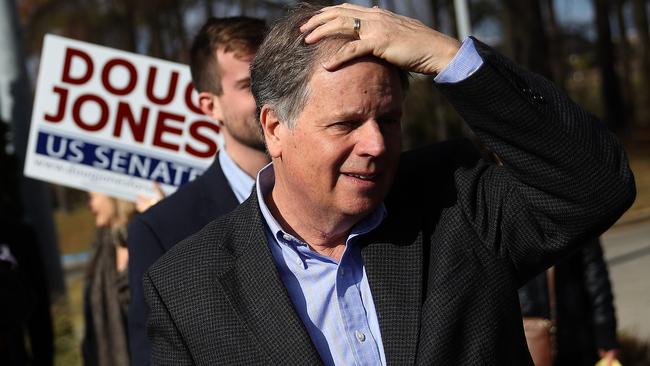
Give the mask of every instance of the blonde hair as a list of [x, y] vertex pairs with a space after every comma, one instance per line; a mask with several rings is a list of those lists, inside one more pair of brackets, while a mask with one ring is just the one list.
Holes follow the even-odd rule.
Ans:
[[131, 219], [137, 212], [135, 203], [130, 201], [120, 199], [112, 197], [109, 198], [114, 208], [114, 214], [110, 220], [110, 229], [115, 245], [126, 246], [127, 230], [128, 225]]
[[126, 226], [130, 220], [136, 213], [136, 207], [134, 202], [124, 200], [115, 198], [110, 198], [113, 200], [115, 208], [115, 216], [112, 222], [112, 226]]

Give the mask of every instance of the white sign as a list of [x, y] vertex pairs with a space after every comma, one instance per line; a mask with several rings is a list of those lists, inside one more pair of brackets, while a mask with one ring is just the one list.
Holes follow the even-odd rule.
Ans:
[[198, 107], [198, 96], [192, 85], [189, 68], [185, 65], [134, 54], [51, 35], [46, 35], [42, 53], [24, 172], [26, 176], [89, 191], [96, 191], [132, 201], [139, 194], [152, 195], [152, 181], [158, 181], [167, 194], [201, 174], [212, 161], [223, 140], [218, 123], [203, 115]]

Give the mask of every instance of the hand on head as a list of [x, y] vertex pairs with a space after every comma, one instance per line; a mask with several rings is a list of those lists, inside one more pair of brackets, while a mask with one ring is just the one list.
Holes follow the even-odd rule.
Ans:
[[455, 39], [429, 28], [417, 20], [395, 14], [389, 11], [375, 7], [370, 8], [349, 4], [344, 4], [324, 8], [299, 28], [303, 32], [310, 32], [305, 39], [305, 43], [315, 43], [328, 36], [345, 35], [356, 36], [356, 40], [348, 42], [329, 60], [322, 65], [327, 69], [332, 71], [349, 60], [360, 57], [370, 55], [383, 59], [407, 71], [434, 75], [440, 71], [452, 60], [459, 48], [459, 42]]

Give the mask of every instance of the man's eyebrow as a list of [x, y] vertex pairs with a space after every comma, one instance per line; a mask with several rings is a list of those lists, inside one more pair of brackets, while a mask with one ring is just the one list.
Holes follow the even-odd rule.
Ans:
[[[348, 120], [360, 118], [367, 116], [363, 111], [357, 111], [352, 110], [348, 111], [339, 111], [330, 113], [330, 119], [337, 120]], [[395, 108], [391, 108], [384, 111], [378, 111], [375, 116], [376, 118], [387, 117], [393, 117], [402, 116], [403, 110], [400, 106]]]
[[331, 119], [340, 120], [348, 120], [358, 118], [364, 115], [361, 113], [357, 111], [338, 111], [333, 113], [329, 115]]

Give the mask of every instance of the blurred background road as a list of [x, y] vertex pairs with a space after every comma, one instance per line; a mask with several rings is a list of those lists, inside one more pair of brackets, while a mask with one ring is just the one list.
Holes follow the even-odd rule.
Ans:
[[638, 222], [619, 225], [609, 230], [602, 238], [603, 247], [610, 272], [610, 278], [612, 282], [619, 325], [619, 332], [636, 336], [637, 339], [650, 340], [650, 221], [646, 219]]

